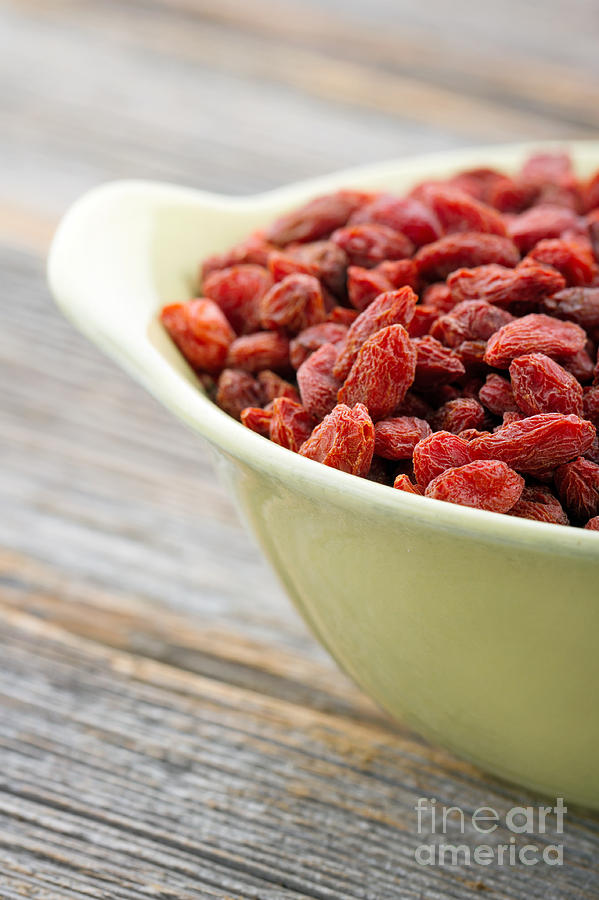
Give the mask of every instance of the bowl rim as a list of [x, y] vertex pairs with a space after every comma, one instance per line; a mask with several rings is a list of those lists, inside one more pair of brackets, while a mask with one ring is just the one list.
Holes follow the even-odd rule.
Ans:
[[131, 180], [112, 182], [92, 189], [71, 206], [57, 228], [48, 257], [48, 283], [59, 306], [78, 327], [174, 413], [215, 446], [253, 468], [318, 493], [322, 499], [349, 506], [354, 512], [381, 512], [472, 539], [490, 540], [510, 546], [527, 546], [550, 555], [599, 557], [599, 539], [592, 531], [509, 516], [414, 495], [334, 469], [290, 451], [251, 431], [216, 406], [205, 394], [196, 377], [187, 380], [147, 338], [148, 321], [133, 340], [126, 340], [86, 302], [84, 283], [69, 268], [94, 223], [105, 222], [105, 211], [133, 198], [148, 203], [148, 211], [166, 200], [223, 212], [266, 212], [297, 203], [317, 194], [345, 186], [352, 187], [388, 176], [426, 177], [426, 169], [456, 169], [483, 162], [508, 169], [528, 153], [559, 148], [594, 160], [599, 169], [599, 141], [544, 141], [455, 149], [345, 169], [250, 196], [228, 196], [160, 182]]

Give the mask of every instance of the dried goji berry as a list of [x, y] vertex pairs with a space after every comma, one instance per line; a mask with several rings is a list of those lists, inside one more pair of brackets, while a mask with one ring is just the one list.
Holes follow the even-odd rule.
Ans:
[[563, 367], [577, 379], [582, 384], [590, 382], [593, 378], [594, 370], [594, 363], [585, 348], [573, 356], [563, 361]]
[[241, 423], [251, 430], [265, 437], [270, 437], [270, 425], [272, 417], [272, 410], [259, 407], [247, 407], [241, 411]]
[[485, 359], [489, 365], [500, 368], [507, 368], [513, 359], [518, 356], [537, 351], [558, 360], [563, 360], [573, 356], [585, 347], [586, 335], [583, 329], [574, 323], [560, 321], [545, 315], [533, 313], [509, 322], [492, 335], [488, 341]]
[[203, 293], [220, 307], [237, 334], [251, 333], [260, 327], [260, 300], [273, 284], [272, 276], [264, 267], [251, 264], [243, 264], [211, 272], [205, 280], [203, 286]]
[[421, 305], [417, 305], [414, 310], [414, 314], [407, 326], [407, 331], [411, 338], [422, 337], [428, 334], [432, 326], [438, 317], [438, 313], [434, 308]]
[[481, 300], [468, 300], [458, 304], [447, 314], [439, 317], [431, 330], [431, 335], [447, 346], [454, 347], [466, 340], [487, 340], [496, 332], [506, 324], [513, 321], [513, 317], [508, 311]]
[[591, 421], [599, 429], [599, 386], [593, 386], [584, 390], [583, 395], [583, 412], [584, 418]]
[[517, 406], [510, 382], [498, 374], [492, 373], [487, 376], [485, 384], [481, 388], [479, 392], [479, 397], [480, 401], [489, 411], [495, 415], [501, 416], [508, 411], [517, 411]]
[[359, 310], [338, 305], [336, 305], [327, 313], [327, 322], [349, 327], [359, 314]]
[[331, 235], [331, 240], [345, 252], [351, 264], [367, 268], [371, 268], [386, 260], [397, 260], [412, 256], [414, 249], [412, 242], [404, 235], [384, 225], [374, 224], [364, 224], [345, 227], [337, 230]]
[[535, 247], [541, 240], [559, 238], [566, 232], [580, 230], [580, 223], [577, 215], [570, 209], [560, 206], [547, 205], [543, 204], [532, 207], [509, 221], [508, 232], [516, 245], [522, 253], [527, 253]]
[[301, 365], [297, 371], [297, 381], [303, 406], [317, 419], [321, 419], [331, 411], [337, 402], [337, 394], [342, 382], [334, 376], [332, 371], [336, 360], [338, 351], [332, 343], [326, 343], [312, 353]]
[[357, 310], [362, 311], [381, 293], [391, 290], [392, 286], [388, 278], [381, 272], [376, 269], [368, 269], [357, 266], [350, 266], [348, 270], [347, 283], [349, 301]]
[[243, 369], [249, 372], [257, 372], [263, 369], [270, 369], [285, 373], [290, 369], [289, 354], [289, 340], [279, 332], [263, 331], [242, 336], [233, 341], [229, 348], [227, 363], [228, 367]]
[[599, 531], [599, 515], [591, 519], [585, 524], [584, 528], [588, 530], [595, 531]]
[[366, 408], [363, 404], [357, 403], [352, 409], [344, 404], [338, 404], [313, 431], [311, 435], [302, 445], [299, 451], [301, 455], [342, 471], [364, 477], [368, 474], [371, 464], [374, 451], [374, 426]]
[[549, 357], [541, 353], [533, 353], [517, 357], [511, 362], [509, 369], [513, 394], [519, 409], [528, 416], [546, 412], [556, 412], [581, 416], [583, 411], [583, 389], [574, 376]]
[[229, 368], [223, 370], [218, 379], [215, 401], [218, 406], [234, 418], [240, 419], [242, 411], [248, 407], [258, 407], [262, 401], [262, 392], [258, 381], [247, 372], [242, 370]]
[[595, 428], [591, 423], [573, 415], [565, 415], [557, 413], [544, 413], [525, 418], [502, 426], [493, 433], [477, 438], [468, 444], [473, 459], [500, 459], [518, 471], [533, 475], [549, 471], [585, 453], [592, 444], [595, 434]]
[[373, 420], [386, 417], [401, 403], [408, 389], [413, 384], [416, 364], [416, 350], [403, 326], [395, 324], [381, 329], [367, 339], [361, 347], [349, 373], [338, 393], [338, 402], [353, 405], [360, 402], [366, 406]]
[[524, 479], [503, 462], [496, 460], [479, 460], [457, 467], [447, 469], [436, 477], [426, 488], [425, 496], [444, 501], [485, 510], [504, 513], [509, 511], [521, 496], [524, 486]]
[[544, 298], [541, 307], [543, 312], [558, 318], [575, 322], [588, 331], [599, 327], [599, 288], [572, 287], [564, 289]]
[[204, 260], [201, 269], [201, 280], [206, 279], [211, 272], [242, 264], [255, 264], [262, 267], [266, 266], [269, 253], [274, 249], [272, 244], [266, 241], [262, 232], [256, 232], [247, 239], [224, 253], [211, 256]]
[[424, 492], [420, 486], [412, 482], [408, 475], [404, 474], [400, 474], [396, 476], [393, 485], [394, 488], [400, 490], [413, 494], [422, 496]]
[[585, 521], [599, 514], [599, 466], [588, 460], [580, 457], [557, 468], [554, 474], [555, 483], [561, 502], [569, 513], [579, 521]]
[[293, 334], [311, 326], [324, 322], [326, 315], [320, 282], [315, 276], [304, 274], [290, 274], [273, 286], [260, 300], [260, 316], [261, 324], [264, 329], [283, 329]]
[[301, 404], [284, 396], [274, 399], [270, 424], [270, 437], [272, 441], [294, 452], [298, 452], [301, 445], [307, 440], [315, 426], [315, 420]]
[[416, 417], [402, 416], [380, 420], [375, 425], [375, 454], [386, 459], [396, 460], [412, 458], [414, 448], [419, 441], [429, 436], [432, 432], [430, 426], [425, 420]]
[[274, 372], [267, 370], [262, 370], [257, 375], [257, 379], [262, 388], [263, 402], [267, 404], [279, 397], [285, 397], [299, 402], [299, 395], [297, 389], [290, 383]]
[[463, 364], [467, 374], [482, 374], [489, 369], [484, 361], [484, 357], [486, 350], [486, 341], [476, 340], [462, 341], [455, 349], [455, 353]]
[[465, 374], [465, 368], [458, 356], [451, 350], [442, 344], [431, 335], [412, 340], [417, 353], [416, 371], [414, 382], [416, 389], [425, 389], [442, 384], [448, 383]]
[[437, 282], [426, 287], [422, 294], [422, 302], [424, 306], [434, 309], [439, 314], [443, 314], [448, 313], [452, 310], [456, 303], [446, 282]]
[[268, 267], [276, 283], [290, 274], [299, 272], [311, 275], [319, 279], [324, 287], [337, 297], [344, 297], [346, 290], [346, 273], [348, 262], [346, 254], [333, 241], [317, 241], [305, 244], [289, 245], [283, 250], [273, 251], [268, 258]]
[[382, 194], [363, 206], [351, 216], [350, 224], [356, 224], [375, 223], [384, 225], [404, 234], [417, 246], [437, 240], [442, 235], [442, 228], [435, 214], [421, 202], [414, 198], [399, 198]]
[[369, 195], [355, 191], [343, 190], [335, 193], [314, 198], [298, 209], [293, 210], [276, 220], [266, 231], [266, 238], [274, 244], [284, 245], [294, 242], [308, 242], [328, 237], [333, 231], [345, 225], [353, 212], [370, 199]]
[[463, 267], [470, 268], [495, 263], [506, 266], [516, 266], [520, 259], [520, 255], [514, 243], [508, 238], [492, 234], [483, 234], [476, 232], [463, 232], [448, 235], [419, 249], [415, 257], [422, 276], [430, 281], [445, 279], [451, 272]]
[[413, 316], [417, 298], [411, 287], [404, 287], [396, 291], [382, 293], [361, 313], [350, 327], [334, 367], [334, 375], [342, 380], [346, 377], [361, 347], [369, 337], [388, 325], [399, 324], [407, 327]]
[[529, 253], [528, 258], [553, 267], [563, 275], [568, 286], [579, 286], [592, 285], [597, 274], [597, 266], [590, 243], [586, 238], [567, 240], [563, 239], [547, 240], [540, 241]]
[[321, 324], [312, 326], [300, 332], [290, 343], [290, 360], [294, 369], [298, 369], [311, 353], [316, 350], [324, 344], [337, 344], [345, 339], [348, 330], [346, 326], [332, 322], [326, 322]]
[[417, 292], [419, 285], [419, 271], [417, 263], [412, 259], [407, 259], [390, 260], [386, 260], [381, 263], [372, 270], [378, 272], [388, 279], [391, 289], [398, 289], [407, 285]]
[[565, 287], [565, 278], [553, 268], [529, 260], [519, 264], [513, 269], [494, 264], [468, 269], [459, 269], [451, 274], [447, 281], [454, 304], [467, 300], [484, 300], [489, 303], [504, 307], [515, 305], [535, 308], [546, 296], [559, 291]]
[[418, 192], [419, 198], [425, 205], [431, 209], [440, 222], [445, 234], [460, 232], [473, 232], [494, 234], [502, 236], [506, 235], [506, 227], [502, 216], [493, 208], [477, 200], [457, 188], [430, 184], [422, 187]]
[[516, 517], [523, 518], [560, 525], [569, 525], [569, 520], [559, 501], [548, 488], [539, 486], [531, 487], [525, 486], [521, 496], [517, 503], [510, 509], [509, 515]]
[[161, 313], [161, 321], [172, 339], [191, 366], [209, 373], [217, 373], [225, 366], [229, 346], [235, 338], [235, 334], [224, 314], [213, 301], [206, 299], [198, 299], [183, 303], [175, 303], [165, 306]]
[[438, 475], [447, 469], [463, 465], [474, 460], [470, 453], [470, 443], [458, 436], [445, 431], [438, 431], [421, 441], [415, 446], [413, 457], [414, 473], [418, 484], [425, 488]]
[[431, 418], [431, 424], [435, 431], [445, 431], [458, 434], [464, 430], [481, 426], [485, 420], [485, 412], [482, 406], [474, 399], [463, 397], [449, 401], [439, 408]]

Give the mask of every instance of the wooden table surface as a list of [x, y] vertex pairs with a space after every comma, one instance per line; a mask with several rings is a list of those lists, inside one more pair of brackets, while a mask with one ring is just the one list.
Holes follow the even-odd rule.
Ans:
[[[464, 144], [547, 137], [597, 136], [599, 128], [598, 6], [591, 1], [495, 4], [337, 0], [165, 0], [0, 2], [0, 256], [2, 265], [0, 447], [0, 897], [5, 898], [319, 898], [464, 898], [480, 892], [508, 900], [599, 898], [599, 818], [579, 809], [567, 812], [564, 867], [422, 867], [415, 862], [417, 797], [432, 797], [470, 812], [481, 804], [504, 811], [539, 799], [497, 782], [390, 722], [343, 676], [311, 637], [263, 562], [217, 482], [204, 446], [73, 330], [53, 308], [44, 280], [44, 255], [57, 218], [78, 193], [116, 177], [157, 178], [231, 193], [250, 192], [342, 166]], [[507, 842], [510, 833], [501, 827], [492, 839]]]

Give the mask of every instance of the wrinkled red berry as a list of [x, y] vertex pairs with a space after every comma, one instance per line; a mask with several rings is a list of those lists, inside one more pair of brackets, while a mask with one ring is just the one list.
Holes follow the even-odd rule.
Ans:
[[273, 403], [269, 432], [272, 441], [294, 452], [298, 452], [301, 446], [311, 434], [316, 422], [307, 410], [299, 403], [286, 397], [278, 397]]
[[213, 301], [206, 299], [198, 299], [185, 303], [175, 303], [167, 305], [162, 309], [161, 318], [162, 323], [183, 355], [192, 367], [213, 374], [218, 373], [225, 365], [229, 347], [235, 338], [235, 333], [221, 310]]
[[485, 359], [489, 365], [500, 368], [507, 368], [513, 359], [519, 356], [537, 351], [558, 360], [563, 360], [573, 356], [585, 347], [586, 335], [583, 329], [571, 322], [563, 322], [541, 314], [530, 314], [506, 324], [491, 336], [488, 342]]
[[411, 459], [416, 444], [421, 440], [429, 436], [432, 432], [428, 423], [422, 419], [406, 416], [382, 419], [375, 424], [375, 452], [377, 456], [392, 460]]
[[479, 460], [457, 467], [447, 469], [436, 477], [426, 488], [425, 496], [435, 499], [495, 512], [508, 512], [520, 498], [524, 487], [524, 479], [504, 463], [496, 460]]
[[337, 405], [314, 430], [311, 435], [302, 445], [299, 451], [301, 455], [342, 471], [364, 477], [368, 474], [371, 464], [374, 451], [374, 426], [365, 406], [359, 403], [352, 408], [344, 404]]
[[273, 284], [272, 277], [266, 269], [257, 265], [245, 264], [211, 272], [205, 280], [203, 286], [203, 293], [220, 307], [237, 334], [246, 334], [254, 331], [260, 327], [260, 300]]

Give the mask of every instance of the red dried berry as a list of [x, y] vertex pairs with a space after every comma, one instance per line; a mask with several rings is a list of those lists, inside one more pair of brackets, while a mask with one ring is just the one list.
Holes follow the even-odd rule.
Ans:
[[241, 264], [255, 264], [261, 267], [266, 266], [269, 253], [273, 250], [273, 245], [266, 241], [261, 232], [256, 232], [246, 240], [221, 254], [217, 254], [207, 258], [203, 263], [201, 269], [201, 279], [205, 280], [212, 272], [232, 267]]
[[509, 369], [513, 394], [519, 409], [528, 416], [546, 412], [555, 412], [582, 416], [583, 408], [583, 393], [581, 385], [569, 372], [549, 357], [541, 353], [534, 353], [514, 358]]
[[435, 308], [418, 305], [415, 308], [413, 317], [407, 326], [407, 331], [411, 338], [423, 337], [429, 333], [432, 326], [439, 316]]
[[198, 299], [183, 303], [175, 303], [165, 306], [161, 313], [161, 321], [172, 339], [191, 366], [209, 373], [215, 374], [221, 371], [226, 362], [229, 346], [235, 338], [235, 333], [219, 307], [213, 301], [206, 299]]
[[447, 402], [437, 410], [430, 420], [434, 431], [445, 431], [458, 434], [466, 429], [476, 429], [485, 422], [485, 409], [474, 399], [462, 397]]
[[396, 476], [393, 484], [393, 488], [417, 495], [422, 496], [424, 492], [420, 486], [412, 482], [408, 475], [404, 474], [400, 474]]
[[599, 515], [589, 520], [584, 527], [587, 530], [595, 531], [599, 531]]
[[394, 460], [411, 459], [414, 448], [419, 441], [429, 436], [432, 432], [428, 423], [423, 419], [407, 416], [383, 419], [375, 424], [375, 454], [386, 459]]
[[513, 316], [505, 310], [490, 304], [483, 300], [469, 300], [457, 304], [450, 313], [440, 316], [431, 330], [431, 335], [447, 346], [454, 347], [467, 340], [487, 340], [502, 327], [513, 320]]
[[353, 322], [360, 312], [357, 309], [349, 308], [338, 305], [336, 305], [327, 313], [327, 322], [349, 327]]
[[367, 268], [371, 268], [386, 260], [400, 260], [411, 256], [414, 250], [412, 242], [404, 235], [384, 225], [372, 224], [354, 225], [339, 229], [332, 234], [331, 240], [345, 252], [351, 264]]
[[547, 240], [540, 241], [530, 252], [528, 258], [553, 267], [563, 275], [568, 286], [584, 286], [593, 284], [598, 272], [597, 266], [590, 243], [586, 238], [567, 240], [563, 239]]
[[422, 294], [422, 302], [425, 307], [429, 307], [434, 310], [439, 314], [449, 313], [456, 304], [453, 298], [450, 290], [447, 284], [443, 282], [437, 282], [426, 287]]
[[465, 232], [445, 236], [437, 241], [420, 248], [415, 257], [420, 269], [421, 276], [431, 281], [442, 280], [457, 269], [464, 267], [471, 268], [494, 263], [512, 267], [516, 266], [520, 259], [519, 251], [510, 239], [492, 234], [483, 234], [475, 232]]
[[334, 376], [332, 371], [336, 360], [338, 351], [333, 344], [327, 343], [316, 350], [303, 362], [297, 371], [297, 381], [303, 406], [317, 419], [321, 419], [330, 412], [336, 404], [338, 391], [342, 382]]
[[424, 185], [418, 192], [419, 197], [426, 206], [430, 208], [440, 222], [445, 234], [460, 232], [473, 232], [486, 233], [505, 236], [507, 232], [503, 217], [493, 208], [475, 199], [457, 188], [438, 185]]
[[203, 286], [203, 293], [220, 307], [237, 334], [246, 334], [254, 331], [260, 327], [260, 300], [273, 284], [272, 275], [264, 268], [257, 265], [243, 264], [212, 272], [205, 280]]
[[324, 322], [326, 315], [320, 283], [314, 276], [303, 274], [292, 274], [275, 284], [260, 300], [260, 316], [261, 324], [264, 329], [283, 329], [292, 334], [314, 325]]
[[599, 386], [593, 386], [584, 390], [583, 395], [583, 414], [585, 419], [590, 420], [599, 429]]
[[270, 433], [270, 425], [272, 417], [272, 410], [268, 409], [263, 409], [259, 407], [247, 407], [241, 411], [241, 423], [251, 430], [265, 437], [269, 437]]
[[350, 220], [350, 224], [357, 224], [374, 223], [384, 225], [404, 234], [417, 246], [437, 240], [442, 235], [442, 228], [435, 214], [416, 198], [399, 198], [387, 195], [377, 197], [353, 214]]
[[310, 243], [287, 246], [284, 250], [273, 251], [268, 258], [268, 267], [276, 283], [292, 273], [302, 273], [311, 275], [319, 279], [324, 287], [334, 295], [342, 298], [345, 294], [346, 273], [348, 264], [347, 256], [333, 241], [317, 241]]
[[312, 326], [300, 332], [290, 343], [290, 360], [294, 369], [298, 369], [310, 354], [325, 344], [337, 344], [345, 339], [348, 330], [345, 325], [332, 322], [327, 322]]
[[599, 288], [574, 287], [563, 289], [544, 299], [542, 305], [542, 311], [557, 318], [575, 322], [587, 331], [599, 328]]
[[573, 415], [565, 415], [557, 413], [544, 413], [506, 424], [491, 434], [477, 438], [468, 445], [473, 459], [498, 459], [506, 463], [519, 472], [534, 475], [539, 473], [543, 474], [585, 453], [592, 445], [595, 434], [595, 428], [591, 423]]
[[352, 409], [344, 404], [337, 405], [314, 430], [311, 435], [302, 445], [299, 451], [301, 455], [342, 471], [364, 477], [368, 474], [371, 464], [374, 451], [374, 426], [365, 406], [358, 402]]
[[248, 407], [258, 407], [262, 401], [262, 392], [259, 383], [247, 372], [236, 369], [225, 369], [219, 376], [215, 401], [218, 406], [234, 418], [239, 420], [244, 409]]
[[489, 369], [484, 361], [484, 355], [486, 351], [486, 341], [476, 340], [473, 341], [462, 341], [455, 349], [455, 353], [463, 364], [467, 374], [474, 375], [482, 375]]
[[287, 338], [279, 333], [271, 331], [255, 332], [238, 338], [230, 345], [227, 362], [228, 367], [242, 369], [253, 373], [265, 369], [271, 369], [275, 371], [287, 372], [290, 368], [289, 355], [289, 342]]
[[399, 324], [407, 327], [413, 316], [417, 298], [411, 287], [404, 287], [396, 291], [382, 293], [361, 313], [350, 327], [345, 341], [339, 353], [334, 369], [335, 376], [341, 379], [346, 378], [361, 347], [368, 338], [385, 327], [395, 324]]
[[266, 238], [273, 243], [281, 246], [294, 242], [304, 243], [328, 237], [333, 231], [345, 225], [353, 212], [370, 199], [368, 195], [355, 191], [344, 190], [335, 193], [314, 198], [298, 209], [293, 210], [275, 221], [266, 232]]
[[495, 512], [506, 513], [512, 508], [521, 496], [524, 486], [524, 479], [504, 463], [496, 460], [479, 460], [457, 467], [447, 469], [436, 477], [426, 488], [425, 496], [452, 503]]
[[285, 397], [279, 397], [274, 400], [270, 425], [270, 437], [272, 441], [294, 452], [298, 452], [300, 447], [309, 437], [316, 423], [314, 419], [306, 409], [299, 403]]
[[548, 488], [539, 486], [531, 487], [525, 486], [521, 496], [517, 503], [509, 510], [509, 515], [559, 525], [569, 525], [569, 520], [560, 503]]
[[297, 389], [290, 383], [274, 372], [267, 370], [262, 370], [257, 375], [257, 379], [262, 388], [263, 402], [267, 404], [279, 397], [285, 397], [299, 402], [299, 395]]
[[573, 356], [584, 348], [586, 341], [586, 335], [583, 329], [571, 322], [563, 322], [542, 314], [530, 314], [505, 325], [489, 338], [485, 356], [485, 360], [489, 365], [500, 368], [507, 368], [513, 359], [518, 356], [537, 351], [558, 360], [563, 360]]
[[388, 416], [402, 401], [408, 389], [413, 384], [416, 364], [416, 351], [405, 329], [400, 325], [395, 324], [383, 328], [366, 340], [360, 349], [349, 373], [338, 394], [338, 402], [353, 405], [360, 402], [366, 406], [373, 420], [377, 420]]
[[508, 232], [516, 245], [523, 254], [528, 253], [542, 240], [559, 238], [566, 232], [580, 229], [579, 217], [571, 210], [562, 206], [555, 206], [542, 204], [532, 207], [519, 215], [512, 218], [508, 225]]
[[515, 305], [521, 307], [535, 308], [546, 296], [562, 290], [565, 286], [565, 278], [553, 268], [528, 260], [511, 269], [494, 264], [470, 269], [459, 269], [450, 275], [447, 282], [450, 289], [454, 305], [466, 300], [484, 300], [489, 303], [504, 307]]
[[505, 412], [518, 410], [510, 382], [506, 379], [494, 373], [487, 375], [485, 384], [481, 388], [478, 395], [481, 403], [494, 415], [502, 416]]
[[464, 465], [472, 461], [469, 442], [449, 432], [439, 431], [421, 441], [415, 446], [413, 457], [414, 473], [418, 484], [425, 488], [438, 475], [450, 468]]
[[400, 259], [398, 260], [385, 260], [371, 271], [375, 271], [381, 274], [389, 281], [391, 289], [398, 289], [407, 285], [417, 292], [419, 285], [419, 271], [416, 262], [412, 259]]
[[417, 354], [416, 370], [414, 382], [416, 390], [426, 389], [448, 383], [465, 374], [465, 368], [458, 356], [451, 350], [443, 345], [432, 336], [428, 335], [422, 338], [414, 339], [412, 343], [416, 350]]
[[561, 502], [572, 516], [579, 521], [585, 521], [599, 514], [599, 466], [588, 460], [581, 457], [557, 468], [554, 474], [555, 483]]
[[347, 284], [349, 301], [355, 309], [362, 311], [381, 293], [392, 290], [392, 286], [388, 278], [381, 272], [376, 269], [368, 269], [356, 266], [349, 266]]

